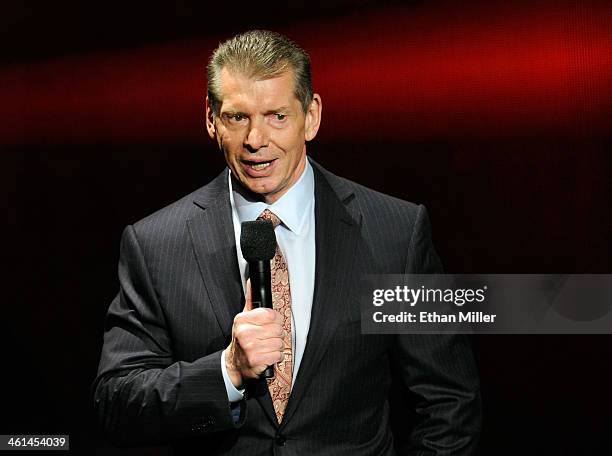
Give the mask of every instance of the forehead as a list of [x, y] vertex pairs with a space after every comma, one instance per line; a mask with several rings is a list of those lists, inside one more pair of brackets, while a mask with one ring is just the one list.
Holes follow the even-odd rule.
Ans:
[[238, 72], [231, 71], [224, 67], [221, 71], [219, 77], [219, 92], [222, 110], [259, 110], [274, 109], [284, 105], [293, 107], [297, 102], [299, 106], [299, 100], [295, 97], [293, 72], [289, 70], [271, 78], [262, 79], [252, 78]]

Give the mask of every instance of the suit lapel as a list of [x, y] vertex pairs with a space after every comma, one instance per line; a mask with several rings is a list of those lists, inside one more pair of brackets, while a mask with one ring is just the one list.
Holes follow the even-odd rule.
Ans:
[[[344, 302], [350, 290], [354, 267], [354, 256], [359, 243], [361, 214], [351, 214], [346, 206], [354, 196], [350, 190], [343, 187], [340, 180], [332, 175], [325, 176], [316, 163], [311, 160], [315, 176], [315, 231], [316, 259], [315, 284], [309, 331], [305, 350], [283, 420], [283, 426], [291, 419], [314, 375], [317, 375], [319, 362], [329, 347], [330, 340], [346, 309]], [[333, 189], [328, 180], [337, 185]]]
[[231, 329], [234, 316], [241, 311], [244, 299], [239, 271], [229, 197], [228, 179], [228, 173], [226, 169], [221, 174], [200, 192], [196, 197], [194, 203], [202, 209], [187, 222], [200, 272], [219, 325], [228, 343], [231, 336]]
[[[222, 174], [209, 184], [197, 197], [194, 202], [202, 210], [188, 221], [188, 226], [201, 275], [218, 322], [228, 345], [231, 340], [231, 332], [234, 316], [243, 309], [244, 297], [237, 259], [237, 251], [234, 233], [231, 207], [229, 199], [228, 173], [225, 169]], [[257, 400], [272, 423], [278, 425], [272, 403], [265, 380], [259, 380], [249, 385], [249, 395]]]

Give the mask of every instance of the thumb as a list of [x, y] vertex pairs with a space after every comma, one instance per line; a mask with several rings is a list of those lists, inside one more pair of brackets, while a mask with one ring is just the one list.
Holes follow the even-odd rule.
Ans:
[[247, 279], [246, 286], [245, 306], [244, 307], [243, 312], [249, 311], [253, 309], [251, 294], [251, 284], [250, 279]]

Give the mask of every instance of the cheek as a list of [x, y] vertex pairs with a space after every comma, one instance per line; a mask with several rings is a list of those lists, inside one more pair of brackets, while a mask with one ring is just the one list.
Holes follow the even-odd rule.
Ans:
[[219, 145], [226, 155], [236, 155], [236, 144], [239, 144], [239, 141], [236, 140], [235, 135], [229, 134], [228, 132], [224, 132], [218, 136]]
[[304, 141], [304, 130], [296, 128], [288, 128], [281, 130], [279, 130], [276, 136], [277, 142], [286, 153], [295, 153], [296, 150], [301, 150], [301, 146]]

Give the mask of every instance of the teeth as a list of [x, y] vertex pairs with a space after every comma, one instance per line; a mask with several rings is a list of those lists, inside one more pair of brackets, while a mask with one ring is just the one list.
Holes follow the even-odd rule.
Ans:
[[270, 162], [265, 162], [267, 163], [262, 163], [251, 165], [250, 165], [253, 169], [258, 170], [264, 169], [270, 165]]

